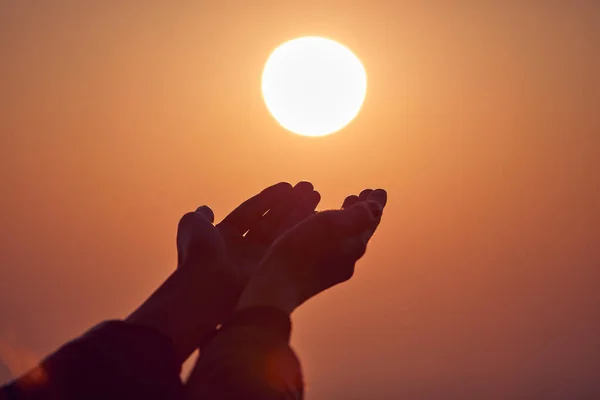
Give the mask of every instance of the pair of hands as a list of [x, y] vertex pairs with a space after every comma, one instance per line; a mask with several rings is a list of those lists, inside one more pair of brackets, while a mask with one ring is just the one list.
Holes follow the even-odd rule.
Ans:
[[290, 313], [306, 300], [327, 289], [350, 278], [353, 274], [355, 264], [365, 252], [367, 244], [380, 222], [388, 196], [383, 189], [372, 190], [367, 188], [358, 195], [347, 196], [340, 210], [314, 212], [321, 198], [309, 182], [301, 182], [293, 187], [288, 183], [277, 183], [244, 202], [218, 224], [214, 225], [214, 214], [208, 206], [199, 207], [195, 212], [184, 215], [179, 224], [177, 236], [178, 268], [195, 268], [206, 264], [217, 265], [231, 278], [242, 293], [238, 305], [238, 309], [260, 305], [270, 305]]

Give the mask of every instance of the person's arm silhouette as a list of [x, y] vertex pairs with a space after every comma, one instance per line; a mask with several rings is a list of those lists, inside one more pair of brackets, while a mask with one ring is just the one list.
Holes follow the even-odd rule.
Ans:
[[[246, 399], [256, 398], [267, 399], [301, 395], [302, 385], [299, 363], [288, 345], [290, 328], [289, 313], [307, 299], [351, 276], [356, 260], [363, 254], [368, 240], [377, 226], [385, 200], [385, 191], [364, 191], [360, 197], [352, 196], [347, 199], [342, 210], [319, 213], [298, 224], [303, 219], [313, 214], [320, 197], [308, 183], [302, 183], [293, 188], [285, 184], [275, 185], [245, 203], [215, 228], [212, 224], [212, 212], [205, 207], [183, 217], [178, 230], [178, 269], [156, 293], [125, 321], [105, 322], [55, 352], [29, 373], [0, 389], [0, 399], [118, 399], [123, 398], [174, 399], [210, 393], [211, 399], [226, 398], [230, 394]], [[203, 349], [203, 354], [185, 390], [179, 378], [181, 362], [197, 342], [223, 320], [224, 324]], [[269, 246], [279, 235], [278, 239], [262, 259]], [[260, 263], [259, 273], [253, 272]], [[237, 301], [237, 311], [231, 315]], [[236, 264], [245, 266], [238, 271]]]
[[275, 185], [246, 201], [219, 224], [213, 227], [212, 210], [201, 206], [196, 212], [186, 214], [180, 222], [177, 235], [178, 267], [165, 283], [137, 310], [124, 321], [110, 321], [99, 325], [81, 337], [67, 344], [44, 360], [38, 367], [0, 390], [0, 398], [21, 399], [118, 399], [122, 398], [175, 399], [182, 395], [182, 386], [179, 376], [181, 364], [194, 349], [202, 337], [211, 331], [232, 312], [246, 281], [273, 240], [283, 231], [314, 212], [320, 198], [310, 183], [302, 182], [294, 187], [286, 183]]
[[279, 183], [268, 188], [243, 203], [228, 215], [218, 225], [213, 225], [214, 215], [211, 209], [205, 206], [183, 216], [179, 223], [177, 236], [178, 268], [157, 291], [128, 318], [128, 322], [152, 327], [171, 338], [181, 361], [185, 361], [199, 344], [199, 340], [208, 334], [232, 312], [239, 296], [249, 278], [254, 274], [259, 263], [274, 240], [284, 232], [312, 214], [320, 201], [320, 196], [309, 182], [300, 182], [294, 188], [288, 183]]

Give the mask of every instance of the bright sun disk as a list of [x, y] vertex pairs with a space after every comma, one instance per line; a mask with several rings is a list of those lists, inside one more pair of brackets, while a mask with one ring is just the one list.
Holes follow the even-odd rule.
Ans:
[[346, 47], [332, 40], [320, 37], [301, 37], [284, 43], [275, 49], [266, 62], [262, 77], [262, 93], [268, 109], [275, 119], [285, 128], [297, 134], [308, 136], [323, 136], [340, 130], [356, 117], [365, 99], [367, 83], [365, 70], [360, 60]]

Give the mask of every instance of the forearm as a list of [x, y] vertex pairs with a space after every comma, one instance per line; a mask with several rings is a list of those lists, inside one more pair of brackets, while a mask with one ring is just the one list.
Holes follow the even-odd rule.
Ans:
[[161, 400], [182, 398], [182, 386], [179, 376], [180, 364], [177, 360], [170, 340], [156, 330], [120, 321], [108, 321], [97, 326], [78, 338], [66, 344], [48, 357], [30, 372], [0, 389], [0, 400], [29, 400], [128, 399], [137, 398]]
[[226, 269], [219, 265], [204, 265], [197, 268], [179, 268], [135, 311], [125, 321], [152, 327], [171, 339], [179, 360], [183, 362], [194, 350], [198, 345], [198, 340], [214, 330], [216, 326], [224, 321], [232, 312], [239, 296], [240, 286], [233, 276], [229, 275]]

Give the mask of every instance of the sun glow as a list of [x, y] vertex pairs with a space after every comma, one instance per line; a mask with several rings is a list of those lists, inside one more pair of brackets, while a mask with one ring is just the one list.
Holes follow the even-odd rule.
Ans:
[[297, 134], [308, 136], [323, 136], [340, 130], [352, 121], [360, 110], [366, 96], [367, 80], [365, 70], [360, 60], [346, 47], [332, 40], [320, 37], [301, 37], [284, 43], [275, 49], [266, 62], [262, 77], [262, 93], [268, 109], [281, 126]]

